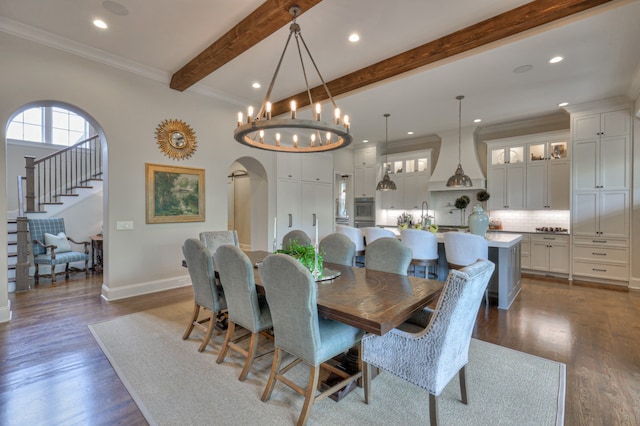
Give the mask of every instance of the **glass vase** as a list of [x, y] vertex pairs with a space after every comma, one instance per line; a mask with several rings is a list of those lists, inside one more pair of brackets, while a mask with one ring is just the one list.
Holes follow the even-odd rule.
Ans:
[[468, 221], [469, 228], [471, 233], [477, 235], [483, 236], [484, 238], [489, 226], [489, 218], [480, 205], [475, 205], [472, 212], [469, 216]]

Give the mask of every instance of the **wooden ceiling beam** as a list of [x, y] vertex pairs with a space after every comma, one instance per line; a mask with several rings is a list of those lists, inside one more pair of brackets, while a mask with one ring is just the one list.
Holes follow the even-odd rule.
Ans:
[[[412, 49], [328, 82], [327, 85], [333, 97], [338, 96], [456, 55], [549, 23], [604, 4], [614, 0], [536, 0], [524, 5]], [[309, 105], [308, 93], [304, 91], [293, 96], [273, 103], [272, 114], [276, 116], [289, 111], [290, 100], [295, 100], [299, 108]], [[329, 99], [322, 85], [311, 89], [312, 100], [317, 102]]]
[[170, 84], [171, 89], [183, 91], [199, 81], [292, 21], [292, 17], [289, 11], [290, 6], [297, 5], [302, 9], [300, 15], [323, 0], [266, 0], [266, 1], [220, 38], [184, 66], [172, 76]]

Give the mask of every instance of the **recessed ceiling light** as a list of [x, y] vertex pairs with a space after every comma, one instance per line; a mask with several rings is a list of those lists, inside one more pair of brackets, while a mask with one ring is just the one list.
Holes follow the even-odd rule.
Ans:
[[524, 73], [525, 73], [531, 70], [533, 67], [532, 65], [526, 64], [528, 65], [523, 65], [515, 68], [512, 72], [517, 74]]
[[478, 118], [473, 120], [474, 123], [478, 123], [482, 121], [482, 120]]
[[106, 23], [102, 20], [100, 19], [96, 19], [93, 21], [93, 25], [101, 29], [107, 29], [108, 27]]
[[562, 102], [558, 104], [559, 107], [563, 107], [568, 105], [570, 103], [566, 102]]
[[564, 59], [562, 56], [555, 56], [549, 60], [549, 63], [554, 64], [560, 62]]
[[353, 43], [357, 42], [361, 39], [360, 38], [359, 34], [355, 33], [353, 33], [349, 35], [348, 40]]
[[252, 86], [254, 89], [258, 89], [262, 87], [261, 86], [259, 82], [254, 82], [252, 85]]
[[408, 135], [412, 135], [415, 133], [412, 131], [408, 131], [407, 133]]
[[368, 143], [369, 141], [366, 139], [361, 142], [365, 143]]

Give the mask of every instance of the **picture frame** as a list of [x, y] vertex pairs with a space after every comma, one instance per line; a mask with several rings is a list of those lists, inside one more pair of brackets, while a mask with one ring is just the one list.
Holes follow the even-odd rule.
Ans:
[[200, 168], [180, 167], [146, 163], [145, 167], [146, 175], [146, 224], [170, 223], [205, 222], [205, 184], [204, 180], [205, 170]]

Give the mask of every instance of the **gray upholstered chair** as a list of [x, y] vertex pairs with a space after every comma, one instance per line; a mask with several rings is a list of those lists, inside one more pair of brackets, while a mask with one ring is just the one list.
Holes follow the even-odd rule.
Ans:
[[210, 231], [200, 232], [199, 237], [209, 251], [211, 256], [213, 257], [218, 247], [225, 244], [230, 244], [239, 247], [239, 242], [237, 232], [236, 230], [227, 230], [223, 231]]
[[[222, 363], [230, 348], [245, 356], [245, 362], [239, 377], [240, 382], [245, 379], [255, 358], [258, 345], [259, 335], [265, 330], [272, 328], [271, 314], [265, 298], [257, 294], [254, 276], [254, 270], [252, 262], [244, 252], [234, 245], [221, 245], [213, 256], [218, 269], [220, 280], [223, 287], [228, 311], [228, 326], [224, 342], [217, 359], [217, 363]], [[245, 334], [233, 341], [236, 324], [248, 330], [250, 334]], [[237, 343], [250, 336], [249, 349], [245, 349]]]
[[[368, 335], [363, 338], [362, 349], [363, 375], [368, 378], [371, 364], [399, 377], [424, 389], [429, 393], [429, 401], [431, 425], [437, 425], [437, 397], [456, 374], [459, 374], [462, 402], [467, 405], [467, 395], [465, 369], [468, 362], [468, 354], [472, 332], [481, 300], [494, 268], [494, 264], [487, 260], [481, 260], [461, 270], [450, 271], [435, 311], [431, 316], [423, 315], [423, 323], [406, 322], [401, 326], [405, 329], [396, 328], [382, 336]], [[370, 381], [364, 380], [365, 393]]]
[[319, 244], [320, 251], [322, 254], [324, 262], [339, 264], [353, 267], [355, 255], [355, 244], [345, 235], [337, 233], [333, 233], [322, 239]]
[[392, 273], [402, 275], [407, 275], [408, 268], [412, 258], [412, 250], [406, 246], [395, 238], [387, 237], [383, 237], [376, 240], [372, 244], [367, 244], [365, 254], [365, 267], [368, 269]]
[[[51, 270], [50, 275], [53, 286], [56, 282], [56, 265], [65, 264], [65, 270], [60, 272], [65, 274], [65, 278], [69, 279], [69, 273], [71, 272], [70, 263], [77, 262], [84, 262], [84, 269], [85, 275], [89, 275], [88, 260], [89, 262], [89, 248], [90, 242], [86, 241], [76, 241], [66, 235], [64, 220], [63, 218], [43, 218], [39, 219], [28, 219], [28, 226], [32, 242], [33, 258], [35, 268], [34, 279], [37, 284], [41, 275], [39, 272], [39, 265], [45, 265], [50, 266]], [[84, 246], [82, 252], [77, 251], [73, 251], [69, 242]]]
[[286, 234], [283, 238], [282, 243], [282, 248], [285, 249], [295, 240], [299, 245], [307, 246], [311, 244], [311, 240], [309, 236], [305, 232], [301, 230], [292, 230]]
[[353, 241], [355, 245], [355, 262], [356, 266], [364, 266], [364, 256], [365, 250], [364, 235], [361, 229], [346, 225], [336, 224], [336, 233], [340, 233], [345, 235]]
[[[460, 269], [474, 263], [479, 259], [488, 259], [488, 244], [485, 238], [481, 236], [469, 233], [453, 232], [446, 232], [443, 237], [444, 241], [445, 254], [449, 269]], [[489, 288], [487, 287], [485, 291], [485, 306], [489, 308]]]
[[[431, 232], [415, 229], [400, 230], [402, 243], [412, 250], [412, 259], [410, 265], [413, 271], [413, 275], [416, 275], [416, 266], [425, 266], [425, 278], [429, 278], [429, 275], [437, 277], [438, 253], [438, 243], [436, 235]], [[433, 274], [429, 274], [428, 270], [430, 266], [434, 266], [435, 270]]]
[[[216, 285], [213, 264], [213, 260], [208, 250], [200, 240], [194, 238], [190, 238], [184, 241], [182, 248], [183, 254], [186, 260], [189, 274], [191, 279], [194, 292], [194, 308], [192, 316], [186, 331], [183, 336], [183, 340], [187, 340], [195, 326], [205, 331], [205, 335], [198, 351], [202, 352], [208, 344], [214, 332], [217, 314], [226, 308], [226, 302], [222, 288]], [[210, 312], [209, 316], [202, 320], [198, 320], [200, 309], [201, 307]], [[203, 326], [208, 322], [208, 327]]]
[[[276, 382], [280, 381], [306, 397], [297, 424], [305, 425], [315, 400], [321, 399], [335, 392], [361, 376], [361, 372], [351, 375], [324, 362], [348, 350], [360, 342], [364, 332], [354, 327], [332, 320], [321, 318], [317, 312], [316, 291], [316, 284], [310, 272], [298, 261], [288, 255], [274, 254], [267, 257], [258, 268], [261, 276], [272, 315], [276, 349], [270, 375], [262, 397], [263, 402], [270, 398]], [[310, 366], [310, 375], [305, 389], [291, 383], [284, 375], [288, 370], [301, 362]], [[320, 366], [343, 378], [340, 382], [319, 394], [317, 392]], [[296, 358], [285, 367], [281, 368], [283, 351], [292, 355]]]

